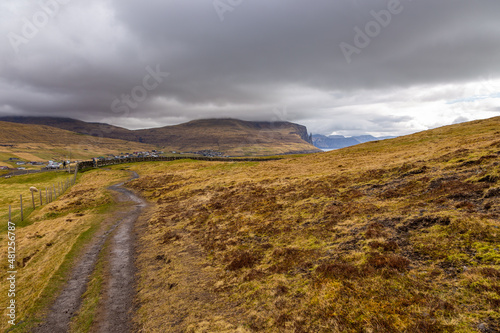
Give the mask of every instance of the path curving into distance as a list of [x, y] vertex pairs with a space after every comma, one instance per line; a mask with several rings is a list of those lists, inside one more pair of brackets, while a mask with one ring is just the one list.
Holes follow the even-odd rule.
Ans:
[[[106, 241], [110, 241], [108, 258], [110, 263], [107, 268], [108, 282], [105, 288], [101, 317], [97, 325], [98, 332], [112, 333], [117, 332], [124, 333], [133, 331], [131, 321], [133, 306], [133, 300], [135, 292], [135, 279], [134, 252], [135, 246], [134, 225], [146, 206], [146, 202], [131, 191], [123, 187], [123, 183], [112, 186], [108, 189], [119, 193], [118, 202], [131, 202], [132, 206], [126, 217], [118, 220], [104, 234], [97, 236], [87, 251], [83, 254], [73, 270], [70, 278], [50, 309], [44, 322], [32, 331], [38, 333], [56, 333], [69, 331], [71, 319], [79, 310], [82, 296], [86, 290], [88, 282], [97, 262], [99, 254], [103, 249]], [[131, 180], [139, 178], [137, 173], [133, 172]]]

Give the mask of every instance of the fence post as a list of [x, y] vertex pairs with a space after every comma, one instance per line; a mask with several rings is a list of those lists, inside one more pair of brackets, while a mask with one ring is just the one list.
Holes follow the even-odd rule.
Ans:
[[20, 198], [21, 214], [21, 221], [22, 221], [24, 220], [23, 215], [23, 204], [22, 195], [21, 193]]
[[34, 191], [31, 191], [32, 197], [33, 210], [35, 210], [36, 206], [35, 206]]
[[75, 171], [73, 181], [73, 185], [76, 181], [76, 179], [79, 166], [79, 163], [77, 163], [75, 167]]
[[40, 206], [44, 205], [43, 204], [43, 200], [41, 199], [43, 199], [42, 190], [40, 190]]
[[9, 222], [12, 221], [11, 210], [11, 205], [9, 205]]

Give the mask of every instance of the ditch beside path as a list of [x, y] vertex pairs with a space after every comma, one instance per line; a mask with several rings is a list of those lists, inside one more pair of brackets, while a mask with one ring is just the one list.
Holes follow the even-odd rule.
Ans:
[[[133, 301], [135, 293], [135, 268], [134, 264], [135, 250], [134, 224], [137, 220], [147, 205], [145, 201], [129, 190], [123, 187], [123, 183], [109, 187], [113, 191], [118, 193], [117, 199], [119, 203], [129, 202], [133, 203], [123, 218], [123, 212], [115, 212], [116, 221], [106, 232], [96, 236], [73, 270], [70, 278], [50, 309], [44, 323], [37, 327], [33, 332], [40, 333], [50, 333], [69, 332], [71, 319], [77, 314], [81, 304], [81, 298], [85, 291], [91, 275], [98, 261], [99, 254], [109, 239], [109, 253], [107, 254], [109, 265], [106, 269], [107, 281], [100, 307], [102, 311], [95, 326], [98, 332], [117, 332], [124, 333], [132, 331], [132, 323]], [[137, 173], [133, 172], [131, 180], [139, 178]]]

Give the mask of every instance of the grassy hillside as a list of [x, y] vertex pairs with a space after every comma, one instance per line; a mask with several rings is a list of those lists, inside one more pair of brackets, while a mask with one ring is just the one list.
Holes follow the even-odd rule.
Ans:
[[303, 126], [287, 122], [251, 122], [232, 119], [216, 119], [198, 120], [179, 125], [133, 131], [107, 124], [89, 123], [71, 119], [58, 118], [16, 117], [7, 117], [0, 119], [20, 123], [41, 124], [86, 134], [99, 135], [105, 137], [150, 144], [160, 147], [165, 150], [182, 152], [206, 150], [215, 150], [234, 156], [263, 155], [270, 155], [311, 151], [319, 151], [312, 144], [308, 143], [307, 129]]
[[97, 123], [91, 123], [69, 118], [51, 117], [20, 117], [12, 116], [10, 117], [0, 117], [0, 121], [10, 122], [23, 124], [40, 125], [48, 126], [82, 134], [93, 135], [98, 135], [102, 133], [115, 133], [111, 138], [119, 138], [131, 132], [127, 129], [107, 124]]
[[235, 332], [499, 332], [500, 326], [500, 117], [445, 127], [391, 140], [369, 143], [332, 152], [278, 161], [246, 163], [213, 163], [194, 161], [130, 165], [143, 176], [131, 184], [155, 204], [155, 210], [140, 237], [138, 298], [140, 306], [136, 321], [146, 332], [200, 332], [204, 331]]
[[134, 142], [84, 135], [48, 126], [38, 125], [29, 125], [6, 122], [0, 122], [0, 165], [15, 166], [11, 163], [5, 162], [11, 157], [17, 157], [27, 161], [40, 161], [70, 159], [87, 159], [97, 156], [104, 156], [108, 154], [119, 154], [122, 152], [141, 151], [154, 149], [154, 146]]
[[[66, 182], [71, 176], [71, 174], [60, 172], [50, 172], [48, 173], [41, 173], [9, 178], [8, 179], [0, 178], [0, 186], [2, 190], [0, 192], [0, 221], [8, 221], [8, 206], [11, 205], [12, 216], [14, 220], [19, 220], [20, 216], [20, 195], [23, 195], [25, 214], [26, 214], [32, 211], [32, 197], [29, 188], [33, 186], [42, 191], [43, 201], [44, 203], [46, 200], [46, 189], [51, 188], [56, 185]], [[39, 207], [39, 193], [35, 193], [35, 204]], [[0, 230], [5, 231], [6, 229], [6, 223], [0, 227]]]
[[[106, 230], [113, 221], [107, 221], [113, 209], [127, 209], [123, 207], [117, 207], [107, 189], [109, 185], [128, 179], [129, 173], [121, 171], [93, 170], [78, 176], [78, 183], [55, 201], [33, 211], [27, 209], [26, 213], [31, 213], [22, 224], [16, 211], [13, 219], [16, 223], [16, 257], [17, 265], [16, 296], [17, 324], [14, 328], [4, 320], [0, 321], [0, 331], [33, 332], [33, 328], [40, 320], [65, 281], [74, 261], [78, 258], [83, 247], [92, 240], [94, 234]], [[0, 215], [4, 222], [0, 239], [0, 251], [7, 254], [7, 232], [6, 215], [9, 198], [18, 198], [18, 194], [29, 194], [28, 187], [34, 185], [41, 188], [60, 180], [62, 173], [48, 173], [15, 177], [7, 180], [0, 180], [2, 191], [0, 198]], [[5, 304], [9, 303], [8, 292], [9, 284], [3, 282], [0, 286], [0, 303]], [[0, 279], [6, 281], [8, 269], [8, 261], [4, 259], [0, 265]]]
[[307, 129], [300, 125], [284, 122], [269, 123], [265, 122], [249, 122], [232, 119], [210, 119], [206, 120], [199, 120], [179, 125], [155, 129], [136, 131], [143, 141], [164, 146], [166, 150], [187, 151], [196, 151], [210, 149], [223, 152], [227, 154], [240, 156], [251, 155], [271, 155], [287, 153], [319, 150], [304, 140], [307, 136]]

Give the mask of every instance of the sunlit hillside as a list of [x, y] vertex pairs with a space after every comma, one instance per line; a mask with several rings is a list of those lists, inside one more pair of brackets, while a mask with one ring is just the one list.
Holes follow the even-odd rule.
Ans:
[[450, 126], [395, 139], [365, 144], [332, 152], [276, 161], [245, 163], [214, 163], [194, 161], [130, 165], [126, 167], [138, 171], [142, 177], [131, 184], [156, 205], [140, 237], [139, 270], [139, 310], [135, 320], [147, 332], [496, 332], [500, 331], [500, 118]]
[[[30, 186], [35, 186], [42, 190], [47, 186], [68, 179], [70, 175], [62, 173], [46, 173], [21, 176], [0, 180], [0, 216], [5, 222], [1, 228], [0, 243], [0, 250], [7, 254], [8, 248], [7, 221], [8, 203], [13, 205], [13, 220], [16, 225], [16, 269], [17, 273], [16, 286], [16, 307], [17, 315], [16, 326], [10, 326], [7, 320], [0, 321], [0, 332], [34, 332], [33, 328], [38, 324], [66, 280], [68, 273], [72, 270], [74, 261], [82, 257], [82, 251], [96, 233], [102, 232], [114, 222], [113, 212], [126, 211], [127, 207], [117, 206], [107, 188], [108, 186], [127, 179], [130, 175], [124, 171], [92, 170], [78, 176], [77, 184], [51, 203], [47, 204], [43, 195], [44, 206], [40, 207], [37, 194], [35, 201], [37, 207], [34, 212], [31, 208]], [[18, 210], [18, 198], [22, 193], [28, 204], [25, 208], [25, 219], [21, 222]], [[9, 302], [8, 291], [10, 285], [3, 282], [0, 286], [0, 302], [5, 304]], [[5, 281], [8, 276], [9, 262], [5, 259], [1, 264], [0, 278]], [[79, 333], [85, 330], [84, 325], [80, 325]], [[87, 306], [86, 302], [83, 307], [84, 312]]]
[[6, 163], [8, 159], [14, 157], [26, 161], [40, 162], [49, 160], [76, 159], [89, 159], [93, 157], [137, 151], [146, 151], [154, 149], [154, 146], [134, 142], [84, 135], [48, 126], [38, 125], [29, 125], [6, 122], [0, 122], [0, 165], [12, 166], [12, 163]]

